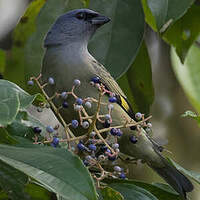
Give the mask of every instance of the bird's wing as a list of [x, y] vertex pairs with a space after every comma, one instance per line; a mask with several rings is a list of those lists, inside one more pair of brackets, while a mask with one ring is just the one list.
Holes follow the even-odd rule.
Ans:
[[110, 91], [115, 94], [115, 96], [117, 99], [117, 103], [128, 113], [130, 117], [134, 119], [135, 117], [134, 111], [133, 110], [126, 96], [119, 86], [118, 84], [106, 69], [104, 66], [97, 61], [96, 60], [92, 60], [92, 64], [96, 72], [96, 74], [94, 74], [100, 78], [100, 82]]

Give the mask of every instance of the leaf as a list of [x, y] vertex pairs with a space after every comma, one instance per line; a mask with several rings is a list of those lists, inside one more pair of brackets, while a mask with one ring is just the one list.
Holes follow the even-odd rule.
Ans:
[[159, 200], [156, 197], [146, 190], [142, 188], [132, 184], [122, 183], [113, 183], [109, 185], [111, 187], [118, 191], [124, 196], [124, 200]]
[[137, 56], [135, 60], [130, 68], [118, 81], [118, 82], [130, 101], [132, 105], [134, 112], [139, 112], [147, 114], [149, 113], [151, 104], [153, 103], [154, 97], [154, 90], [153, 86], [152, 77], [151, 65], [147, 49], [145, 44], [144, 41]]
[[0, 143], [3, 144], [17, 144], [17, 140], [10, 136], [5, 128], [0, 127]]
[[51, 198], [51, 193], [47, 190], [38, 185], [32, 183], [28, 183], [30, 184], [27, 184], [25, 188], [25, 192], [29, 194], [31, 196], [31, 200], [50, 200]]
[[[139, 181], [131, 180], [114, 180], [108, 179], [107, 178], [106, 183], [110, 184], [114, 183], [121, 184], [128, 184], [135, 185], [141, 188], [143, 188], [148, 191], [160, 200], [164, 199], [165, 200], [181, 200], [181, 197], [175, 192], [171, 190], [166, 190], [166, 187], [164, 190], [164, 188], [154, 184], [151, 184]], [[165, 185], [164, 183], [163, 185]]]
[[49, 188], [49, 190], [54, 192], [60, 195], [69, 200], [97, 200], [94, 184], [88, 171], [83, 165], [81, 160], [70, 152], [65, 149], [57, 148], [45, 147], [31, 148], [27, 148], [13, 147], [4, 145], [0, 145], [0, 160], [21, 171], [37, 181], [42, 184]]
[[[25, 58], [25, 64], [26, 62], [25, 69], [25, 80], [28, 81], [28, 79], [32, 76], [38, 76], [40, 72], [43, 55], [44, 54], [43, 41], [46, 34], [51, 26], [60, 15], [70, 10], [83, 7], [83, 4], [81, 0], [47, 0], [45, 4], [40, 11], [38, 16], [37, 17], [35, 22], [36, 30], [29, 38], [25, 46], [25, 54], [24, 52]], [[36, 93], [37, 89], [35, 88], [30, 90], [30, 88], [25, 88], [32, 93]]]
[[161, 183], [152, 183], [152, 185], [154, 185], [161, 189], [165, 191], [176, 195], [176, 196], [180, 196], [179, 195], [170, 185]]
[[174, 47], [175, 47], [176, 51], [176, 52], [181, 60], [182, 63], [184, 63], [185, 58], [189, 49], [194, 42], [197, 38], [200, 32], [199, 20], [200, 18], [200, 7], [196, 5], [192, 5], [192, 7], [188, 9], [187, 13], [180, 19], [174, 24], [164, 33], [163, 37], [165, 41]]
[[197, 45], [193, 45], [190, 49], [188, 53], [184, 64], [182, 64], [177, 54], [176, 53], [174, 48], [171, 49], [171, 56], [172, 66], [176, 76], [181, 85], [182, 86], [184, 91], [189, 99], [191, 103], [197, 111], [199, 114], [200, 112], [200, 86], [199, 88], [200, 82], [200, 75], [199, 77], [200, 71], [199, 65], [200, 61], [200, 49]]
[[[105, 66], [114, 78], [118, 78], [126, 72], [133, 62], [138, 52], [142, 42], [144, 33], [144, 16], [140, 0], [111, 0], [113, 1], [105, 0], [97, 0], [93, 1], [90, 1], [90, 8], [99, 12], [111, 18], [111, 22], [110, 22], [102, 27], [97, 31], [89, 44], [89, 49], [98, 61], [105, 65]], [[138, 20], [131, 20], [136, 19]]]
[[4, 126], [11, 123], [15, 118], [19, 110], [25, 108], [32, 103], [36, 96], [37, 95], [30, 95], [20, 88], [17, 85], [6, 80], [0, 80], [0, 124]]
[[24, 139], [18, 138], [16, 138], [16, 136], [21, 137], [30, 141], [31, 141], [31, 145], [33, 141], [32, 138], [33, 138], [35, 134], [33, 131], [33, 127], [40, 127], [41, 131], [42, 130], [40, 134], [42, 138], [43, 137], [44, 137], [46, 132], [45, 127], [40, 121], [36, 119], [26, 111], [19, 111], [17, 115], [15, 120], [9, 125], [6, 128], [6, 129], [10, 135], [11, 135], [17, 139], [17, 141], [20, 139], [20, 146], [26, 147], [25, 145], [31, 146], [30, 145], [30, 143], [23, 140]]
[[103, 198], [103, 200], [124, 200], [123, 196], [117, 191], [109, 187], [105, 187], [101, 189], [101, 193]]
[[200, 116], [193, 112], [188, 110], [189, 111], [185, 111], [185, 113], [180, 116], [184, 117], [188, 117], [196, 120], [200, 126]]
[[169, 25], [183, 16], [186, 12], [189, 7], [193, 4], [194, 0], [158, 0], [160, 1], [154, 0], [147, 0], [148, 5], [152, 13], [155, 18], [158, 31], [163, 32], [167, 29]]
[[0, 73], [2, 74], [4, 72], [5, 66], [5, 56], [6, 54], [4, 53], [6, 52], [0, 49]]
[[1, 161], [0, 162], [0, 185], [7, 194], [10, 200], [10, 198], [13, 200], [17, 200], [21, 199], [22, 200], [24, 199], [29, 200], [30, 198], [28, 194], [24, 191], [24, 187], [28, 180], [26, 175], [25, 177], [25, 175], [14, 168]]
[[190, 171], [185, 169], [178, 164], [174, 161], [172, 159], [168, 158], [169, 162], [171, 162], [172, 166], [173, 165], [180, 171], [191, 178], [195, 181], [200, 184], [200, 173], [198, 172]]
[[26, 51], [25, 48], [24, 48], [30, 35], [35, 31], [35, 20], [37, 16], [39, 11], [46, 1], [44, 0], [35, 0], [30, 3], [30, 4], [24, 15], [19, 22], [13, 33], [12, 37], [13, 41], [13, 46], [10, 52], [7, 56], [6, 61], [6, 66], [4, 74], [4, 78], [16, 83], [17, 84], [24, 89], [26, 88], [25, 74], [25, 70], [26, 64], [24, 59], [24, 55]]

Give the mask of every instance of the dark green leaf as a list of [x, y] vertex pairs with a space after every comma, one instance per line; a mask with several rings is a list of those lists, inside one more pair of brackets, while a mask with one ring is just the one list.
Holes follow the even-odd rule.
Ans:
[[200, 7], [196, 5], [194, 5], [189, 9], [188, 9], [187, 13], [180, 19], [167, 30], [163, 36], [164, 40], [170, 44], [171, 45], [175, 47], [176, 51], [176, 52], [180, 58], [182, 63], [184, 63], [185, 58], [189, 49], [198, 36], [200, 32], [199, 20], [200, 18]]
[[69, 200], [96, 200], [97, 198], [95, 189], [94, 184], [87, 169], [83, 165], [81, 160], [70, 152], [60, 148], [43, 147], [37, 148], [27, 148], [13, 147], [4, 145], [0, 145], [0, 160], [19, 170], [23, 172], [48, 188], [52, 191], [60, 195]]
[[0, 127], [0, 143], [7, 144], [16, 144], [17, 142], [17, 140], [10, 136], [5, 128]]
[[144, 43], [143, 43], [137, 56], [135, 60], [129, 70], [120, 78], [118, 82], [130, 101], [132, 105], [135, 112], [141, 112], [147, 114], [149, 113], [150, 107], [153, 102], [154, 96], [154, 92], [152, 80], [152, 76], [151, 65], [147, 50], [147, 49]]
[[[23, 137], [21, 138], [27, 139], [32, 142], [33, 142], [32, 138], [34, 137], [33, 127], [40, 127], [42, 131], [40, 134], [42, 136], [44, 136], [46, 132], [45, 127], [40, 121], [36, 119], [26, 111], [20, 111], [17, 115], [15, 120], [9, 125], [6, 128], [6, 129], [10, 135], [14, 136]], [[23, 146], [26, 145], [30, 146], [30, 142], [28, 142], [28, 143], [20, 138], [20, 141], [18, 142], [23, 143]], [[20, 144], [21, 147], [22, 144]], [[17, 140], [19, 139], [18, 137]], [[25, 145], [24, 143], [25, 142]]]
[[123, 195], [124, 199], [125, 200], [159, 200], [156, 197], [146, 190], [142, 188], [132, 184], [124, 183], [110, 183], [109, 186], [120, 192]]
[[24, 187], [28, 180], [26, 175], [25, 177], [25, 175], [14, 168], [1, 161], [0, 162], [0, 187], [7, 193], [8, 197], [12, 199], [13, 200], [28, 200], [30, 199], [28, 194], [24, 192]]
[[25, 108], [32, 103], [36, 96], [36, 95], [31, 96], [23, 90], [13, 83], [6, 80], [0, 80], [0, 124], [2, 125], [6, 125], [11, 123], [15, 118], [19, 110], [19, 109], [23, 109]]
[[[38, 76], [40, 72], [43, 55], [44, 52], [43, 43], [44, 38], [47, 32], [56, 19], [57, 18], [62, 14], [70, 10], [83, 7], [83, 4], [81, 0], [47, 0], [44, 6], [39, 13], [39, 14], [35, 22], [36, 26], [36, 30], [31, 36], [25, 46], [25, 64], [26, 62], [25, 71], [25, 78], [26, 82], [31, 76]], [[31, 88], [30, 92], [37, 93], [34, 91], [37, 91]]]
[[48, 200], [52, 199], [50, 198], [52, 194], [48, 191], [40, 186], [32, 183], [28, 184], [27, 184], [25, 188], [25, 192], [29, 194], [31, 196], [31, 200]]
[[90, 1], [90, 8], [95, 10], [111, 18], [111, 22], [105, 25], [99, 30], [97, 32], [92, 39], [89, 45], [90, 50], [96, 59], [100, 62], [105, 65], [105, 66], [114, 78], [119, 78], [122, 74], [126, 72], [133, 62], [137, 54], [143, 39], [144, 29], [144, 16], [140, 0], [115, 0], [111, 1], [99, 0]]
[[190, 49], [188, 53], [184, 64], [182, 64], [177, 54], [176, 53], [174, 48], [172, 48], [171, 55], [171, 57], [173, 69], [178, 80], [182, 86], [184, 91], [188, 97], [191, 103], [198, 112], [199, 114], [200, 112], [200, 86], [199, 88], [200, 82], [200, 78], [199, 74], [200, 70], [199, 66], [200, 60], [200, 49], [197, 45], [193, 45]]
[[173, 191], [164, 189], [164, 188], [157, 185], [147, 183], [139, 181], [129, 180], [106, 180], [106, 181], [108, 184], [113, 183], [117, 183], [121, 184], [124, 183], [138, 186], [139, 187], [143, 188], [151, 193], [160, 200], [181, 200], [181, 197], [178, 195]]
[[101, 189], [101, 193], [104, 200], [122, 200], [124, 199], [122, 195], [117, 191], [109, 187], [105, 187]]
[[154, 185], [163, 190], [169, 193], [171, 193], [177, 196], [179, 196], [179, 194], [169, 185], [161, 183], [152, 183], [152, 185]]
[[195, 181], [200, 184], [200, 173], [198, 172], [190, 171], [185, 169], [178, 164], [174, 161], [171, 159], [168, 160], [179, 170], [183, 173], [191, 178]]
[[195, 1], [193, 0], [158, 0], [160, 1], [154, 0], [147, 0], [148, 5], [156, 21], [157, 29], [161, 32], [165, 31], [168, 26], [175, 21], [184, 15], [187, 10], [192, 4]]
[[0, 49], [0, 73], [2, 74], [4, 72], [5, 66], [5, 58], [6, 56], [5, 51], [4, 51]]

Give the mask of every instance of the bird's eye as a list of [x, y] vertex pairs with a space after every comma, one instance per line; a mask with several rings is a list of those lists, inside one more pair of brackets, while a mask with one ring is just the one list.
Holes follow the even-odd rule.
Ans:
[[80, 19], [85, 19], [86, 18], [86, 14], [83, 12], [79, 12], [78, 14], [77, 12], [76, 18], [82, 20]]

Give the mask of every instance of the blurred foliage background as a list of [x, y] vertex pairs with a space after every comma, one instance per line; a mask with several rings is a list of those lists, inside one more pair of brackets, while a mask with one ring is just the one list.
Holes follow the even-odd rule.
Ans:
[[[24, 0], [15, 0], [15, 4], [10, 0], [0, 0], [0, 73], [4, 78], [17, 84], [25, 90], [34, 94], [37, 92], [37, 88], [31, 90], [25, 85], [30, 76], [39, 74], [44, 49], [42, 47], [44, 36], [51, 25], [59, 15], [75, 8], [88, 7], [108, 16], [112, 19], [111, 23], [101, 28], [92, 39], [89, 45], [89, 49], [96, 59], [105, 65], [110, 72], [118, 81], [123, 90], [124, 90], [136, 111], [153, 115], [152, 119], [154, 136], [160, 143], [166, 144], [166, 148], [173, 153], [170, 156], [187, 169], [199, 172], [200, 160], [199, 154], [200, 148], [199, 120], [200, 102], [200, 2], [192, 0], [176, 0], [172, 1], [164, 0], [160, 1], [156, 0], [92, 0], [88, 1], [80, 0], [36, 0], [32, 1]], [[139, 165], [133, 168], [130, 165], [130, 176], [134, 178], [151, 182], [156, 182], [161, 181], [157, 175], [143, 165]], [[191, 195], [191, 199], [195, 200], [199, 199], [200, 191], [199, 186], [195, 184], [195, 190]], [[189, 110], [194, 112], [187, 112], [185, 117], [180, 116], [185, 112]], [[40, 199], [45, 199], [45, 192], [47, 191], [42, 191], [44, 197]], [[46, 119], [43, 123], [47, 124]], [[27, 186], [26, 190], [30, 190]]]

